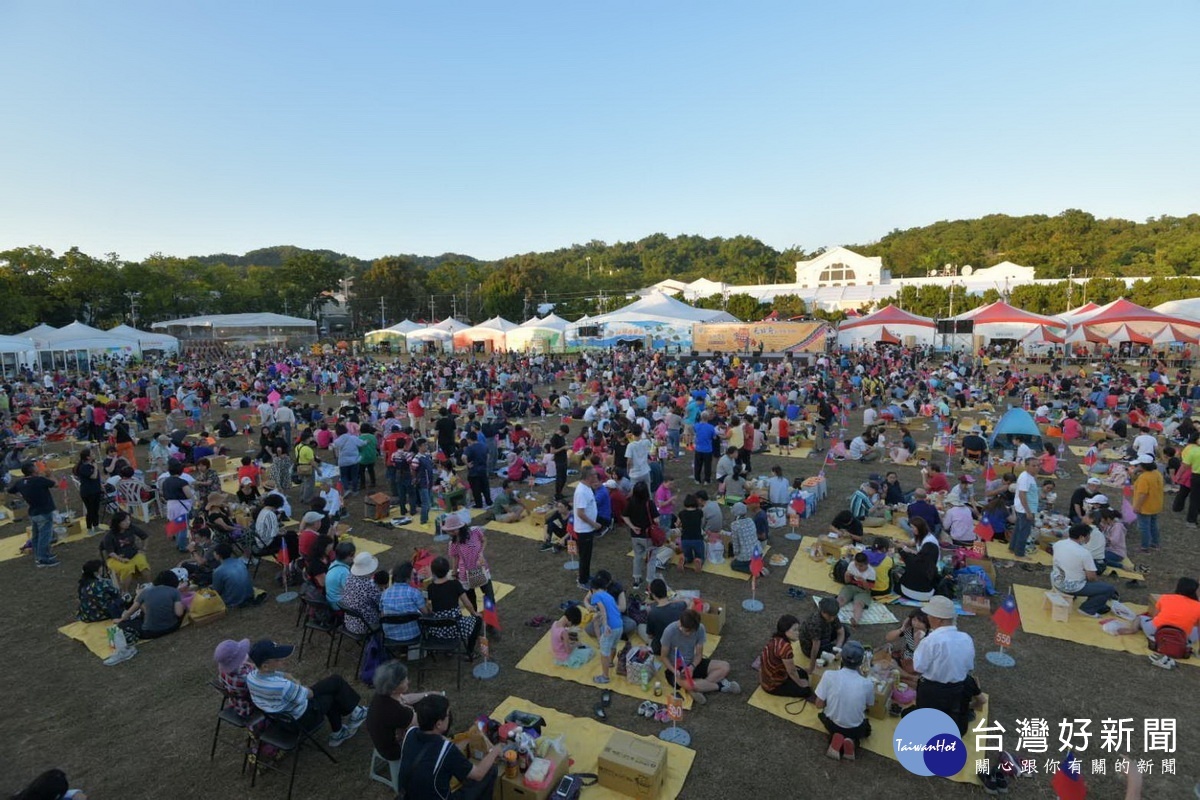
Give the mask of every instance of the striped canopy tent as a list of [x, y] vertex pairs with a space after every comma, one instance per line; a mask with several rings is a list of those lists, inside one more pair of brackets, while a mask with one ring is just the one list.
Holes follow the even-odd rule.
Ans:
[[1040, 326], [1055, 329], [1065, 329], [1066, 325], [1059, 318], [1044, 316], [1015, 307], [1003, 301], [997, 301], [958, 315], [954, 319], [960, 321], [970, 320], [974, 322], [974, 335], [987, 341], [996, 340], [1020, 340]]
[[1065, 341], [1064, 337], [1058, 335], [1042, 324], [1021, 338], [1021, 344], [1063, 344]]
[[1084, 343], [1099, 344], [1103, 344], [1107, 342], [1106, 338], [1092, 331], [1084, 325], [1078, 325], [1069, 333], [1064, 337], [1064, 342], [1068, 344], [1079, 344]]
[[1090, 301], [1083, 305], [1073, 309], [1069, 310], [1058, 316], [1065, 322], [1071, 325], [1077, 325], [1101, 308], [1098, 304]]
[[894, 334], [885, 327], [881, 328], [879, 341], [888, 344], [901, 344], [901, 338]]
[[1114, 344], [1126, 342], [1137, 344], [1149, 345], [1154, 342], [1151, 336], [1139, 333], [1131, 328], [1129, 324], [1124, 324], [1105, 336], [1107, 341]]
[[[934, 344], [936, 325], [933, 319], [913, 314], [905, 311], [893, 305], [889, 305], [869, 315], [846, 319], [837, 326], [837, 342], [840, 347], [866, 346], [874, 342], [883, 341], [891, 343], [899, 343], [909, 336], [916, 345]], [[895, 338], [896, 342], [885, 338], [885, 333]]]
[[1182, 343], [1192, 345], [1200, 343], [1200, 339], [1189, 335], [1181, 331], [1173, 325], [1167, 324], [1151, 338], [1154, 344], [1161, 344]]
[[1088, 314], [1083, 323], [1108, 337], [1122, 326], [1127, 326], [1142, 336], [1149, 338], [1166, 324], [1176, 325], [1189, 335], [1200, 335], [1200, 321], [1174, 316], [1140, 306], [1124, 298], [1120, 298]]

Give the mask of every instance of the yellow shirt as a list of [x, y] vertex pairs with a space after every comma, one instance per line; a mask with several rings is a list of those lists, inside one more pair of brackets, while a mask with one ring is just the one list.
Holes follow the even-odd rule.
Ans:
[[1162, 474], [1158, 469], [1147, 471], [1143, 470], [1134, 482], [1133, 489], [1133, 505], [1135, 512], [1147, 515], [1152, 515], [1160, 513], [1163, 507], [1163, 487], [1164, 483]]
[[878, 594], [888, 593], [890, 590], [890, 572], [894, 564], [892, 557], [888, 556], [875, 568], [876, 579], [872, 587], [872, 592]]

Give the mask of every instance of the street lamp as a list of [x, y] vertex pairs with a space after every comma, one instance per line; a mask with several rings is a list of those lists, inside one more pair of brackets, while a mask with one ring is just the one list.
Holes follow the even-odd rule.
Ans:
[[587, 267], [587, 277], [590, 282], [590, 272], [592, 259], [591, 256], [586, 256], [585, 259]]
[[137, 300], [142, 296], [141, 292], [132, 290], [124, 292], [124, 296], [129, 300], [131, 309], [131, 317], [132, 327], [137, 328]]

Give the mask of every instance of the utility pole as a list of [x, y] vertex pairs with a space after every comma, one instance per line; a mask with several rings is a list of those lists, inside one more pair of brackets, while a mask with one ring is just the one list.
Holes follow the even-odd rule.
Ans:
[[380, 328], [386, 327], [385, 306], [385, 299], [381, 296], [379, 300], [380, 304]]
[[429, 324], [433, 324], [435, 313], [435, 300], [433, 294], [430, 297], [430, 311]]
[[1071, 265], [1068, 280], [1068, 285], [1066, 288], [1066, 307], [1065, 311], [1070, 311], [1072, 307], [1071, 299], [1073, 294], [1074, 276], [1074, 267]]
[[137, 328], [137, 301], [141, 296], [141, 292], [131, 290], [124, 293], [124, 295], [129, 299], [131, 310], [131, 321], [132, 327]]
[[470, 302], [470, 295], [469, 282], [464, 284], [465, 297], [464, 306], [464, 313], [467, 319], [469, 323], [471, 319]]
[[457, 310], [457, 298], [456, 294], [452, 294], [452, 312], [451, 316], [456, 319], [458, 315]]
[[585, 259], [587, 267], [587, 278], [590, 282], [590, 277], [591, 263], [592, 261], [591, 256], [587, 256]]

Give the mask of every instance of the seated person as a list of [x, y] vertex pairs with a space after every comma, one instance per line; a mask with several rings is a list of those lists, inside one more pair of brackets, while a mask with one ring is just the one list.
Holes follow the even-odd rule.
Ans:
[[354, 735], [365, 721], [368, 709], [359, 704], [360, 696], [340, 675], [331, 675], [310, 686], [304, 686], [282, 670], [295, 647], [261, 639], [249, 648], [249, 657], [255, 667], [244, 678], [255, 706], [267, 714], [284, 716], [296, 721], [304, 730], [311, 732], [319, 727], [323, 719], [328, 721], [331, 729], [328, 746], [337, 747]]
[[896, 520], [898, 526], [911, 535], [914, 531], [912, 521], [916, 518], [922, 519], [925, 523], [927, 529], [936, 533], [940, 531], [942, 526], [940, 514], [935, 506], [927, 501], [927, 493], [925, 489], [921, 488], [914, 491], [913, 495], [914, 499], [907, 507], [907, 517], [901, 517]]
[[234, 497], [234, 502], [240, 505], [252, 508], [256, 507], [261, 497], [259, 490], [250, 477], [244, 477], [239, 480], [239, 485]]
[[227, 608], [237, 608], [255, 604], [255, 589], [248, 568], [243, 560], [234, 558], [231, 545], [224, 543], [214, 547], [213, 553], [218, 563], [217, 567], [213, 570], [211, 586], [221, 597]]
[[[152, 586], [141, 591], [132, 604], [118, 619], [118, 623], [123, 630], [138, 640], [161, 638], [179, 629], [186, 611], [179, 589], [180, 582], [178, 576], [169, 569], [157, 574]], [[139, 616], [134, 616], [139, 611], [144, 612]]]
[[924, 484], [924, 488], [927, 493], [944, 492], [948, 492], [950, 488], [949, 482], [939, 465], [935, 463], [930, 463], [927, 467], [922, 470]]
[[859, 669], [865, 657], [865, 650], [859, 642], [851, 640], [842, 647], [840, 655], [840, 669], [826, 671], [817, 687], [813, 704], [819, 710], [818, 717], [830, 735], [825, 755], [835, 760], [855, 761], [858, 743], [871, 734], [871, 725], [866, 716], [866, 710], [874, 704], [875, 690], [872, 680], [860, 674]]
[[940, 576], [938, 564], [941, 550], [937, 537], [931, 533], [922, 518], [914, 516], [911, 520], [913, 531], [913, 544], [900, 549], [899, 556], [905, 568], [899, 583], [900, 594], [912, 600], [928, 601], [932, 597]]
[[956, 496], [952, 493], [947, 499], [947, 507], [943, 518], [945, 532], [956, 546], [971, 547], [977, 538], [974, 531], [975, 521], [972, 509], [966, 505], [965, 501]]
[[1055, 475], [1057, 470], [1058, 462], [1057, 448], [1055, 444], [1047, 441], [1044, 445], [1044, 451], [1039, 460], [1039, 474], [1044, 475]]
[[879, 484], [874, 481], [867, 481], [860, 485], [859, 489], [855, 491], [850, 500], [850, 511], [863, 527], [879, 527], [883, 525], [885, 520]]
[[754, 523], [757, 537], [759, 541], [764, 543], [768, 541], [769, 535], [769, 522], [766, 510], [763, 506], [762, 499], [756, 494], [751, 494], [744, 500], [747, 509], [747, 513]]
[[[733, 520], [730, 525], [731, 536], [730, 541], [732, 556], [730, 566], [732, 570], [749, 574], [754, 550], [761, 547], [754, 521], [746, 516], [747, 508], [744, 503], [735, 503], [732, 509]], [[762, 575], [768, 575], [769, 571], [765, 566], [762, 571]]]
[[975, 426], [971, 430], [963, 439], [963, 448], [964, 458], [974, 461], [981, 464], [985, 462], [988, 450], [987, 440], [982, 436], [983, 430], [980, 426]]
[[840, 535], [849, 537], [853, 542], [862, 542], [864, 537], [863, 527], [861, 522], [855, 518], [851, 511], [845, 509], [837, 513], [830, 524], [831, 530], [839, 533]]
[[897, 473], [893, 472], [887, 472], [883, 488], [883, 502], [889, 506], [896, 506], [905, 505], [909, 502], [909, 498], [900, 483]]
[[[455, 800], [480, 800], [493, 797], [496, 776], [495, 765], [504, 748], [501, 744], [493, 745], [479, 762], [473, 763], [447, 738], [451, 725], [450, 702], [443, 695], [428, 695], [412, 706], [418, 725], [405, 733], [401, 746], [402, 752], [399, 776], [403, 796], [411, 798], [451, 798]], [[462, 786], [452, 794], [450, 787], [453, 778]]]
[[1091, 536], [1092, 526], [1086, 522], [1070, 526], [1067, 538], [1054, 543], [1052, 568], [1050, 577], [1053, 588], [1066, 595], [1087, 598], [1079, 610], [1084, 615], [1097, 618], [1110, 611], [1109, 602], [1116, 594], [1115, 586], [1096, 580], [1096, 566], [1091, 553], [1084, 544]]
[[706, 633], [698, 612], [690, 609], [684, 611], [677, 622], [671, 623], [662, 634], [659, 654], [665, 666], [665, 675], [669, 686], [678, 686], [676, 672], [684, 670], [683, 683], [695, 703], [702, 704], [706, 702], [705, 693], [718, 691], [722, 693], [737, 694], [742, 691], [738, 682], [727, 679], [731, 669], [729, 662], [713, 660], [703, 655]]
[[211, 532], [207, 526], [195, 524], [201, 522], [201, 518], [197, 517], [193, 521], [193, 526], [187, 547], [188, 557], [181, 561], [179, 566], [187, 571], [189, 582], [197, 586], [207, 587], [211, 585], [213, 572], [219, 564], [215, 554], [216, 544], [212, 541]]
[[545, 525], [545, 537], [539, 550], [543, 552], [554, 551], [560, 551], [565, 547], [563, 543], [567, 535], [567, 526], [571, 516], [571, 507], [567, 500], [559, 500], [554, 502], [554, 510], [546, 516]]
[[257, 712], [246, 684], [246, 677], [255, 667], [248, 657], [251, 644], [247, 638], [242, 640], [224, 640], [218, 644], [214, 651], [213, 657], [218, 666], [218, 682], [229, 695], [229, 703], [237, 715], [244, 720], [248, 719]]
[[871, 603], [871, 592], [876, 580], [876, 571], [869, 565], [867, 552], [858, 552], [847, 566], [843, 580], [844, 586], [840, 589], [837, 599], [839, 608], [852, 603], [853, 615], [851, 625], [856, 626], [860, 623], [863, 612]]
[[237, 477], [239, 484], [243, 483], [245, 479], [249, 479], [251, 485], [257, 488], [261, 480], [262, 470], [253, 460], [250, 456], [243, 456], [237, 471]]
[[[380, 599], [380, 608], [381, 616], [403, 616], [427, 613], [429, 608], [426, 598], [420, 589], [413, 584], [413, 564], [408, 560], [397, 565], [393, 570], [391, 586], [383, 590]], [[384, 622], [383, 629], [386, 639], [396, 642], [411, 642], [420, 638], [419, 624], [415, 621], [404, 623]]]
[[99, 575], [104, 563], [99, 560], [90, 560], [83, 565], [78, 587], [79, 607], [76, 616], [78, 620], [85, 622], [97, 622], [108, 621], [119, 618], [125, 607], [119, 592], [110, 581]]
[[1196, 594], [1200, 585], [1196, 579], [1185, 577], [1178, 579], [1174, 592], [1159, 596], [1147, 610], [1147, 613], [1139, 616], [1139, 621], [1152, 649], [1156, 649], [1156, 635], [1159, 629], [1168, 626], [1181, 630], [1192, 650], [1200, 639], [1200, 600]]
[[807, 672], [812, 673], [816, 668], [816, 662], [822, 652], [831, 652], [836, 647], [842, 647], [847, 633], [838, 618], [840, 607], [836, 599], [826, 597], [820, 601], [818, 609], [811, 613], [801, 624], [798, 641], [803, 655], [808, 661]]
[[150, 565], [139, 544], [140, 539], [143, 543], [147, 538], [147, 534], [139, 528], [133, 525], [131, 515], [125, 511], [116, 511], [110, 521], [110, 528], [101, 542], [100, 550], [109, 569], [117, 579], [120, 590], [127, 593], [135, 583], [144, 582], [149, 579]]
[[[339, 606], [345, 613], [343, 623], [347, 632], [358, 635], [365, 635], [378, 628], [381, 604], [381, 590], [375, 579], [379, 563], [375, 556], [365, 550], [356, 553], [344, 586]], [[386, 572], [383, 579], [386, 583]]]
[[472, 653], [484, 626], [471, 599], [471, 595], [456, 578], [450, 578], [450, 561], [444, 556], [436, 556], [430, 567], [433, 579], [426, 589], [432, 616], [439, 619], [453, 619], [457, 624], [453, 627], [440, 627], [432, 629], [432, 636], [443, 639], [459, 638], [464, 641], [467, 653]]
[[552, 624], [550, 642], [555, 665], [573, 668], [579, 668], [591, 660], [595, 654], [593, 648], [580, 643], [578, 639], [579, 629], [582, 622], [581, 605], [571, 605], [565, 609], [562, 616]]
[[761, 688], [768, 693], [778, 696], [808, 698], [812, 693], [807, 672], [797, 663], [794, 645], [800, 638], [800, 621], [794, 616], [785, 613], [777, 622], [776, 631], [763, 648], [760, 658], [759, 680]]
[[501, 489], [492, 500], [492, 512], [495, 520], [504, 523], [511, 523], [518, 522], [526, 516], [526, 508], [515, 499], [512, 479], [507, 479], [502, 482]]
[[402, 752], [401, 743], [409, 729], [416, 723], [412, 705], [426, 697], [441, 693], [432, 691], [411, 693], [408, 669], [402, 661], [390, 660], [378, 665], [373, 678], [374, 693], [368, 709], [365, 726], [375, 750], [386, 760], [396, 762], [400, 760]]
[[947, 495], [947, 500], [953, 499], [957, 499], [961, 501], [963, 505], [970, 506], [974, 500], [974, 486], [975, 480], [973, 476], [965, 474], [959, 476], [957, 482]]
[[912, 608], [900, 628], [889, 632], [886, 637], [891, 655], [906, 680], [915, 681], [918, 677], [913, 667], [912, 658], [917, 646], [929, 631], [929, 622], [927, 614], [921, 608]]
[[251, 554], [256, 557], [271, 555], [279, 552], [282, 546], [280, 519], [283, 501], [281, 496], [274, 494], [263, 498], [263, 506], [255, 519]]

